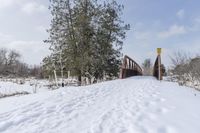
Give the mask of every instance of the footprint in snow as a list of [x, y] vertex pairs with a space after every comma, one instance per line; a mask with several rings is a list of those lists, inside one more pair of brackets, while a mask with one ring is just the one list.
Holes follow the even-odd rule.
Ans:
[[157, 98], [156, 101], [159, 102], [165, 102], [167, 100], [164, 98]]
[[155, 106], [156, 104], [156, 102], [150, 101], [151, 102], [146, 102], [145, 105], [147, 107]]

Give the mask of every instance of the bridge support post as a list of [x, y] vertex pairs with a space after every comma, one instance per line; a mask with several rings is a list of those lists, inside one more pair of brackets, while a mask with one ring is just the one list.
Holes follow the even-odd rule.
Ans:
[[162, 80], [162, 71], [161, 58], [161, 48], [157, 48], [157, 55], [158, 53], [157, 57], [154, 67], [154, 75], [158, 80]]
[[158, 80], [162, 80], [161, 77], [162, 77], [161, 72], [161, 57], [162, 56], [158, 55]]

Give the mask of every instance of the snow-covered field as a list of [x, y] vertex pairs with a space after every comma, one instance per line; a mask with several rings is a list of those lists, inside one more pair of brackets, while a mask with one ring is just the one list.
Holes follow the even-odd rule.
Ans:
[[67, 87], [57, 90], [17, 97], [12, 97], [0, 99], [0, 132], [5, 133], [200, 133], [200, 93], [193, 89], [185, 87], [181, 87], [174, 83], [167, 82], [163, 81], [161, 82], [151, 77], [134, 77], [126, 79], [111, 81], [88, 86], [78, 87]]
[[17, 79], [14, 80], [10, 79], [5, 80], [7, 81], [2, 81], [1, 79], [0, 84], [0, 95], [5, 95], [14, 94], [18, 92], [21, 93], [21, 92], [36, 93], [46, 91], [48, 91], [48, 88], [47, 87], [43, 87], [47, 84], [47, 81], [43, 80], [32, 80], [34, 79], [26, 81], [25, 82], [24, 84], [20, 84], [18, 79], [18, 84], [16, 81]]

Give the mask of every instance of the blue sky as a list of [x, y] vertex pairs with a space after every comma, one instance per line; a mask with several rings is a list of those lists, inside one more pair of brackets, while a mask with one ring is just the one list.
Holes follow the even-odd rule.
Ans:
[[[200, 1], [198, 0], [118, 0], [125, 5], [124, 13], [122, 17], [125, 22], [131, 24], [131, 30], [127, 32], [127, 37], [124, 42], [123, 53], [128, 55], [141, 64], [145, 58], [151, 58], [153, 62], [156, 57], [156, 48], [159, 47], [163, 48], [162, 58], [163, 56], [163, 63], [169, 66], [170, 64], [169, 56], [176, 51], [183, 51], [194, 55], [200, 53]], [[48, 0], [0, 0], [0, 47], [16, 49], [23, 55], [23, 60], [30, 64], [39, 64], [45, 55], [49, 54], [48, 45], [43, 44], [43, 42], [48, 36], [45, 30], [49, 27], [50, 21], [50, 14], [48, 10]]]
[[156, 48], [159, 47], [163, 48], [163, 63], [170, 67], [169, 55], [170, 57], [174, 52], [178, 51], [182, 51], [187, 53], [193, 55], [200, 53], [200, 8], [200, 1], [196, 0], [131, 0], [133, 1], [128, 0], [124, 0], [123, 2], [125, 6], [124, 14], [123, 17], [125, 21], [131, 24], [131, 29], [128, 33], [123, 52], [134, 58], [137, 62], [141, 63], [145, 58], [151, 58], [153, 62], [156, 57]]

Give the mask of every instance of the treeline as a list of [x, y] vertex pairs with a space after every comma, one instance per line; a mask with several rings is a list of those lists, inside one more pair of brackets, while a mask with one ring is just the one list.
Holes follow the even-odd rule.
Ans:
[[31, 76], [35, 77], [42, 78], [42, 70], [40, 66], [30, 66], [27, 64], [21, 61], [21, 57], [20, 53], [14, 50], [10, 50], [2, 48], [0, 50], [0, 76], [3, 77], [8, 77], [12, 78], [19, 77], [27, 77]]
[[50, 28], [48, 31], [50, 37], [44, 42], [51, 44], [50, 49], [52, 52], [52, 54], [43, 60], [43, 69], [46, 76], [52, 75], [54, 71], [59, 72], [58, 74], [62, 76], [66, 76], [68, 71], [70, 71], [71, 76], [76, 76], [81, 84], [83, 76], [87, 78], [89, 82], [96, 82], [97, 80], [110, 79], [116, 77], [118, 77], [121, 60], [121, 50], [123, 45], [123, 41], [122, 41], [125, 37], [126, 30], [127, 30], [131, 27], [124, 23], [121, 19], [123, 9], [123, 5], [119, 5], [115, 0], [111, 1], [104, 0], [100, 2], [96, 0], [50, 0], [50, 7], [52, 18]]

